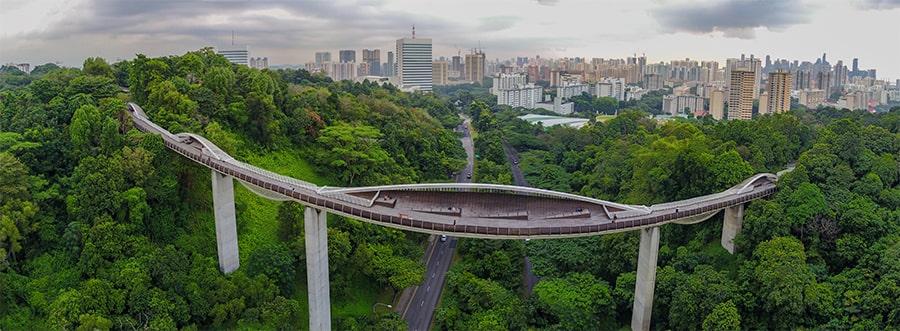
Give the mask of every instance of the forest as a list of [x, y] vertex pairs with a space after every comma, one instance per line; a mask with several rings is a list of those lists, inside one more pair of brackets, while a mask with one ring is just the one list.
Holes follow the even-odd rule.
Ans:
[[[0, 72], [0, 329], [304, 329], [308, 327], [302, 205], [265, 200], [235, 186], [241, 268], [227, 276], [217, 270], [209, 171], [165, 149], [161, 138], [134, 130], [124, 106], [128, 101], [140, 103], [152, 120], [173, 132], [201, 133], [234, 157], [264, 168], [321, 185], [354, 186], [444, 181], [465, 165], [465, 154], [453, 128], [460, 124], [459, 111], [472, 119], [476, 152], [475, 182], [513, 184], [504, 144], [517, 150], [522, 170], [531, 186], [624, 203], [648, 205], [721, 191], [757, 172], [776, 172], [796, 162], [795, 170], [781, 178], [777, 195], [747, 204], [734, 255], [720, 247], [721, 215], [696, 225], [667, 225], [662, 227], [652, 323], [652, 329], [898, 329], [900, 318], [900, 108], [874, 114], [830, 108], [794, 110], [749, 121], [715, 121], [708, 117], [659, 122], [648, 115], [657, 99], [617, 104], [618, 116], [577, 129], [530, 124], [517, 118], [524, 110], [495, 105], [485, 87], [476, 85], [436, 89], [437, 94], [404, 93], [387, 84], [340, 82], [301, 70], [258, 70], [232, 64], [208, 48], [176, 56], [136, 58], [111, 64], [100, 58], [87, 58], [81, 69], [43, 65], [26, 74], [5, 66]], [[461, 240], [433, 325], [438, 330], [566, 330], [627, 328], [631, 316], [638, 245], [636, 232], [563, 240]], [[343, 330], [405, 330], [407, 324], [395, 313], [373, 313], [373, 304], [392, 301], [400, 290], [422, 282], [425, 235], [390, 229], [331, 215], [328, 229], [333, 327]], [[523, 288], [523, 260], [528, 256], [540, 280], [529, 295]], [[609, 99], [596, 103], [608, 110]]]
[[[752, 121], [715, 121], [708, 117], [659, 122], [638, 108], [622, 103], [618, 117], [576, 129], [558, 126], [546, 128], [517, 118], [525, 110], [491, 105], [487, 99], [473, 101], [465, 107], [476, 130], [477, 182], [513, 184], [503, 145], [507, 143], [518, 151], [519, 165], [531, 186], [618, 202], [649, 205], [723, 191], [755, 173], [779, 171], [794, 163], [797, 168], [780, 179], [778, 194], [745, 205], [743, 232], [737, 236], [734, 255], [721, 248], [722, 215], [696, 225], [669, 224], [662, 227], [651, 328], [661, 330], [849, 329], [860, 330], [900, 328], [900, 204], [900, 163], [900, 107], [878, 114], [830, 108], [793, 110], [786, 114], [766, 115]], [[461, 261], [450, 269], [444, 300], [435, 317], [436, 329], [549, 330], [627, 329], [631, 323], [639, 234], [634, 232], [573, 239], [514, 241], [460, 240]], [[540, 281], [529, 295], [523, 289], [523, 256], [528, 256]]]
[[[295, 70], [258, 70], [232, 64], [208, 48], [184, 54], [152, 59], [139, 54], [135, 59], [111, 64], [100, 58], [86, 58], [82, 69], [39, 66], [29, 75], [5, 67], [0, 77], [0, 225], [0, 329], [302, 329], [308, 327], [302, 205], [263, 200], [237, 184], [235, 196], [242, 268], [226, 277], [218, 270], [209, 171], [167, 150], [159, 137], [135, 130], [124, 106], [129, 100], [140, 104], [154, 121], [172, 132], [201, 133], [236, 158], [320, 185], [350, 186], [439, 181], [466, 165], [464, 150], [451, 128], [461, 123], [454, 105], [431, 94], [406, 94], [395, 88], [368, 83], [334, 82], [323, 76]], [[421, 261], [425, 236], [332, 216], [328, 227], [333, 326], [344, 330], [403, 329], [406, 323], [395, 314], [371, 314], [374, 302], [390, 302], [398, 291], [422, 281], [425, 268]]]

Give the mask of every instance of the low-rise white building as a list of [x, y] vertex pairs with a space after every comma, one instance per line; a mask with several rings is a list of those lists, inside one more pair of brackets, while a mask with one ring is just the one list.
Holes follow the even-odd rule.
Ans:
[[688, 112], [693, 113], [697, 111], [704, 110], [704, 99], [698, 96], [688, 95], [667, 95], [663, 97], [663, 111], [673, 115], [680, 114], [684, 114], [686, 109]]

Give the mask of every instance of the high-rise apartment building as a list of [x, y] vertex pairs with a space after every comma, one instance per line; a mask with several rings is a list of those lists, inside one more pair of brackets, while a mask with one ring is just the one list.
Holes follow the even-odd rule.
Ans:
[[449, 63], [446, 61], [434, 61], [432, 65], [432, 70], [433, 74], [432, 85], [436, 86], [448, 85], [448, 79]]
[[493, 85], [491, 89], [491, 92], [496, 95], [499, 91], [517, 88], [526, 85], [527, 81], [527, 75], [520, 73], [515, 73], [505, 74], [501, 73], [493, 76]]
[[730, 71], [728, 109], [728, 120], [734, 120], [738, 119], [745, 120], [752, 119], [755, 73], [748, 68], [744, 67], [740, 67]]
[[717, 120], [722, 120], [724, 116], [724, 111], [725, 91], [721, 89], [715, 89], [710, 92], [709, 105], [709, 111], [713, 118]]
[[367, 49], [362, 49], [362, 62], [367, 63], [369, 69], [370, 75], [378, 76], [382, 75], [380, 55], [380, 50], [378, 49], [371, 50]]
[[383, 76], [395, 76], [397, 75], [397, 71], [396, 66], [394, 59], [394, 54], [392, 51], [388, 51], [387, 54], [387, 61], [385, 70], [383, 70]]
[[481, 83], [485, 76], [485, 54], [480, 51], [473, 52], [475, 53], [465, 55], [465, 79], [472, 82], [477, 83]]
[[833, 83], [832, 72], [828, 71], [819, 71], [816, 76], [816, 89], [820, 89], [825, 91], [826, 97], [831, 95]]
[[432, 40], [429, 38], [404, 38], [396, 40], [397, 67], [397, 76], [399, 76], [400, 85], [401, 89], [408, 90], [418, 90], [428, 92], [432, 91]]
[[752, 95], [753, 99], [758, 99], [761, 85], [762, 67], [762, 61], [752, 55], [747, 59], [743, 54], [740, 59], [732, 58], [726, 61], [725, 79], [726, 83], [731, 81], [731, 73], [735, 70], [742, 68], [746, 69], [754, 73], [755, 77], [754, 80], [753, 93]]
[[533, 84], [527, 84], [523, 86], [519, 86], [509, 89], [501, 90], [496, 93], [498, 105], [507, 105], [513, 107], [535, 108], [536, 106], [541, 100], [543, 88], [540, 86], [536, 86]]
[[758, 111], [759, 115], [764, 115], [770, 113], [769, 104], [769, 96], [768, 92], [762, 92], [758, 100]]
[[315, 61], [316, 65], [321, 67], [322, 65], [326, 63], [331, 62], [331, 53], [329, 52], [316, 52], [315, 55]]
[[[768, 90], [767, 111], [773, 113], [782, 113], [790, 110], [791, 102], [791, 96], [792, 76], [787, 70], [779, 69], [768, 75], [767, 92]], [[762, 107], [763, 100], [760, 98], [760, 107]]]
[[261, 57], [253, 58], [251, 57], [249, 60], [249, 65], [251, 68], [260, 69], [258, 70], [267, 69], [268, 67], [268, 61], [267, 57], [265, 57], [259, 58]]
[[459, 56], [453, 56], [452, 59], [449, 70], [455, 72], [459, 73], [458, 74], [455, 78], [464, 78], [464, 67], [462, 63], [462, 58]]
[[342, 63], [355, 63], [356, 61], [356, 51], [354, 50], [340, 50], [339, 53], [339, 62]]

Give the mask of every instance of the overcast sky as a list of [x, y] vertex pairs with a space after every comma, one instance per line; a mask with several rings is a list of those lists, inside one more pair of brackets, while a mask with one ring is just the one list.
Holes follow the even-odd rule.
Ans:
[[454, 55], [480, 45], [490, 59], [518, 56], [623, 58], [644, 52], [650, 63], [685, 58], [720, 61], [743, 54], [813, 61], [825, 52], [831, 65], [842, 59], [849, 68], [854, 57], [859, 58], [860, 69], [878, 68], [878, 78], [900, 79], [900, 0], [446, 0], [311, 0], [0, 0], [0, 63], [28, 62], [34, 65], [61, 60], [63, 65], [80, 67], [85, 57], [102, 56], [110, 62], [133, 58], [138, 52], [149, 56], [178, 55], [207, 46], [229, 48], [234, 29], [236, 45], [249, 45], [253, 57], [268, 57], [270, 65], [312, 62], [315, 51], [332, 51], [336, 61], [338, 49], [355, 49], [380, 48], [385, 62], [387, 50], [393, 50], [396, 39], [409, 36], [413, 24], [418, 38], [433, 38], [435, 58]]

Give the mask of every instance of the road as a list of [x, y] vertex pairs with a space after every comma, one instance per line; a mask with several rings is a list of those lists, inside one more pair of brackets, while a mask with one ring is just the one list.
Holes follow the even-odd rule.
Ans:
[[[441, 295], [447, 272], [452, 261], [458, 238], [449, 236], [446, 241], [442, 242], [439, 236], [432, 235], [429, 240], [429, 246], [426, 250], [426, 269], [425, 282], [420, 286], [414, 288], [409, 302], [404, 304], [398, 304], [398, 309], [404, 307], [401, 316], [407, 321], [410, 331], [429, 330], [433, 319], [434, 311]], [[473, 173], [474, 155], [474, 149], [471, 135], [467, 128], [470, 120], [467, 119], [457, 130], [466, 133], [464, 137], [460, 138], [467, 155], [468, 162], [465, 168], [456, 175], [458, 182], [465, 183], [471, 182], [467, 175]]]
[[[521, 170], [518, 166], [520, 159], [515, 150], [510, 147], [505, 141], [504, 143], [504, 147], [513, 175], [515, 185], [528, 187], [530, 186], [527, 182]], [[534, 288], [540, 280], [540, 279], [533, 274], [532, 271], [533, 266], [529, 258], [526, 253], [524, 264], [524, 279], [525, 295], [529, 296]]]

